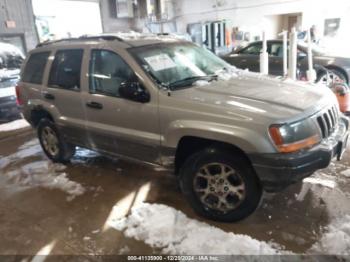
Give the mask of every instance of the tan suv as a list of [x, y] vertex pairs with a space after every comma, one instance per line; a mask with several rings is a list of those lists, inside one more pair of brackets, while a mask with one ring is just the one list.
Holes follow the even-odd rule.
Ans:
[[178, 176], [182, 191], [196, 212], [208, 218], [223, 221], [236, 221], [246, 217], [258, 207], [263, 191], [277, 191], [310, 175], [316, 170], [327, 167], [334, 157], [340, 158], [346, 147], [349, 123], [340, 113], [334, 94], [326, 88], [302, 84], [283, 79], [264, 77], [256, 74], [238, 70], [208, 51], [193, 44], [167, 36], [135, 35], [102, 35], [63, 40], [42, 44], [29, 54], [22, 71], [21, 80], [17, 88], [18, 98], [25, 117], [37, 130], [42, 147], [48, 157], [56, 162], [67, 162], [74, 154], [76, 146], [92, 149], [105, 154], [169, 168]]

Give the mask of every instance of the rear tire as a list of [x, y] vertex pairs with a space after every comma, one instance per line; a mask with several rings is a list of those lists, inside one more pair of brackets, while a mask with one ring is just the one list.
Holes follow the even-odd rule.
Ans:
[[38, 125], [38, 137], [42, 148], [45, 153], [49, 159], [56, 163], [67, 163], [74, 156], [75, 152], [75, 146], [65, 142], [62, 136], [57, 128], [53, 122], [48, 119], [42, 119]]
[[239, 154], [228, 151], [215, 148], [209, 148], [194, 154], [187, 159], [181, 169], [179, 178], [181, 190], [196, 213], [208, 219], [225, 222], [231, 222], [238, 221], [247, 217], [254, 212], [259, 205], [263, 192], [258, 178], [247, 159]]

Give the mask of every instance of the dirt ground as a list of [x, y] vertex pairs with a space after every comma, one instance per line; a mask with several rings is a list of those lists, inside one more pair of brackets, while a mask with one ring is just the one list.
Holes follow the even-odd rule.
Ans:
[[[238, 223], [226, 224], [203, 220], [193, 212], [179, 191], [175, 177], [167, 172], [100, 156], [85, 150], [79, 150], [72, 163], [65, 167], [51, 164], [43, 154], [33, 132], [0, 140], [0, 255], [31, 255], [48, 253], [52, 254], [67, 255], [75, 254], [88, 255], [138, 254], [143, 255], [154, 254], [158, 251], [141, 241], [125, 237], [123, 233], [109, 227], [106, 222], [114, 206], [122, 201], [132, 192], [138, 192], [143, 185], [149, 185], [149, 190], [144, 200], [149, 203], [158, 203], [167, 205], [182, 211], [189, 217], [209, 224], [228, 232], [248, 235], [257, 240], [278, 243], [287, 250], [298, 253], [304, 253], [320, 239], [331, 222], [335, 219], [350, 214], [350, 178], [340, 174], [349, 167], [350, 154], [346, 154], [341, 162], [332, 165], [313, 176], [314, 180], [293, 185], [279, 194], [266, 194], [260, 208], [249, 218]], [[60, 188], [44, 177], [60, 174], [64, 185]], [[132, 203], [126, 206], [126, 212], [131, 208]], [[33, 178], [34, 172], [39, 174]]]

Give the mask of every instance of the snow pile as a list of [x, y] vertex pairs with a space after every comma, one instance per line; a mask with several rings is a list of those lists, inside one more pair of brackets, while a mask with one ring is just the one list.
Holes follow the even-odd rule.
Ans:
[[11, 44], [5, 43], [1, 43], [0, 41], [0, 55], [20, 56], [23, 58], [24, 58], [24, 56], [20, 50], [15, 46]]
[[348, 169], [343, 171], [342, 170], [341, 174], [346, 177], [349, 178], [350, 178], [350, 169]]
[[350, 255], [350, 216], [347, 215], [329, 226], [327, 231], [317, 243], [313, 245], [313, 246], [310, 250], [311, 253], [321, 254], [342, 255]]
[[[23, 166], [19, 166], [16, 162], [29, 157], [34, 157], [39, 154], [42, 154], [42, 150], [36, 138], [19, 147], [17, 152], [6, 157], [2, 157], [0, 160], [0, 169], [5, 171], [2, 175], [9, 185], [14, 185], [26, 188], [31, 188], [38, 187], [52, 189], [58, 189], [69, 194], [68, 201], [72, 200], [77, 196], [84, 194], [86, 190], [83, 186], [76, 182], [69, 180], [64, 170], [67, 168], [63, 165], [55, 164], [50, 161], [45, 160], [32, 162]], [[4, 170], [8, 168], [8, 171]]]
[[5, 132], [12, 131], [29, 127], [29, 123], [25, 120], [24, 119], [20, 119], [20, 120], [13, 121], [9, 123], [3, 124], [0, 125], [0, 132]]
[[159, 248], [163, 254], [192, 255], [217, 255], [221, 254], [230, 255], [259, 255], [263, 254], [268, 255], [281, 254], [281, 248], [276, 245], [256, 240], [246, 235], [238, 235], [231, 233], [227, 233], [220, 229], [187, 217], [183, 213], [165, 205], [143, 203], [133, 208], [129, 216], [121, 219], [113, 218], [108, 222], [110, 226], [120, 231], [126, 230], [123, 232], [127, 237], [131, 237], [144, 242], [154, 248]]
[[51, 189], [58, 189], [63, 191], [70, 195], [70, 197], [66, 199], [71, 200], [75, 198], [73, 197], [79, 196], [85, 193], [85, 189], [78, 183], [69, 180], [66, 173], [61, 173], [65, 168], [65, 166], [52, 163], [48, 161], [42, 161], [38, 162], [35, 162], [25, 165], [19, 169], [14, 170], [7, 173], [5, 175], [9, 183], [18, 185], [24, 187], [39, 187]]
[[231, 66], [227, 68], [222, 69], [224, 70], [220, 70], [214, 73], [217, 75], [219, 80], [227, 81], [233, 78], [237, 78], [238, 76], [238, 71], [236, 67], [232, 66]]
[[308, 183], [313, 184], [324, 186], [324, 187], [335, 188], [336, 184], [336, 182], [331, 180], [325, 179], [318, 177], [308, 177], [303, 180], [304, 183]]

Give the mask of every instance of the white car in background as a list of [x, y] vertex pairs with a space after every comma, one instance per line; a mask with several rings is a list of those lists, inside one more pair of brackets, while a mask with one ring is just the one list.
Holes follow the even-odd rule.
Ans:
[[20, 117], [20, 113], [16, 101], [16, 94], [15, 87], [19, 79], [20, 71], [20, 67], [24, 60], [24, 56], [20, 50], [16, 47], [10, 44], [4, 43], [0, 43], [0, 122], [7, 122], [16, 119]]

